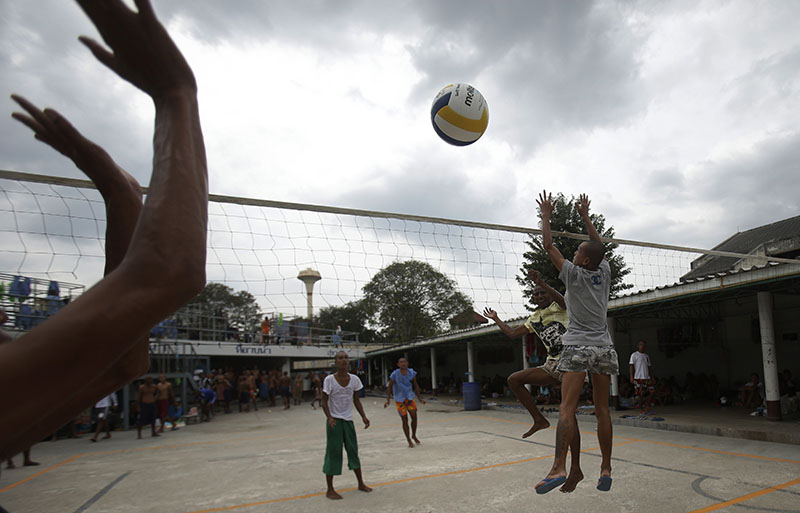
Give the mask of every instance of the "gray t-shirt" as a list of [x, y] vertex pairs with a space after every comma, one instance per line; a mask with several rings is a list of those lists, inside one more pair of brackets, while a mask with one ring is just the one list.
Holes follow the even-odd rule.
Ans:
[[583, 345], [598, 346], [613, 345], [607, 326], [607, 309], [611, 280], [611, 268], [604, 258], [596, 271], [591, 271], [575, 265], [569, 260], [564, 261], [559, 277], [566, 286], [565, 300], [569, 316], [567, 330], [562, 337], [562, 345]]

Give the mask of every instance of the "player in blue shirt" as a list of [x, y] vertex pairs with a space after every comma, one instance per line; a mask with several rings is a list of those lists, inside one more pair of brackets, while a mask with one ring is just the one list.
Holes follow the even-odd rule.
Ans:
[[[410, 448], [415, 448], [414, 442], [419, 445], [422, 442], [416, 437], [417, 425], [417, 407], [414, 399], [418, 396], [423, 405], [427, 402], [420, 396], [419, 387], [416, 378], [417, 372], [408, 367], [408, 361], [405, 357], [401, 357], [398, 361], [398, 369], [394, 370], [390, 376], [387, 389], [387, 400], [384, 407], [388, 407], [391, 401], [393, 395], [397, 410], [402, 420], [402, 427]], [[411, 416], [411, 428], [409, 432], [408, 416]]]

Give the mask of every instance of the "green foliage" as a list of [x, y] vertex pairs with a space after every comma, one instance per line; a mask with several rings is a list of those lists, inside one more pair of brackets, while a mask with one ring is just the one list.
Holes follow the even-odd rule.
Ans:
[[341, 306], [330, 306], [322, 308], [319, 312], [317, 319], [317, 325], [322, 328], [328, 330], [335, 330], [338, 325], [346, 332], [353, 332], [359, 334], [359, 342], [365, 344], [379, 343], [381, 340], [379, 334], [374, 330], [367, 327], [370, 317], [365, 308], [363, 300], [349, 302]]
[[402, 262], [395, 262], [379, 271], [363, 288], [364, 294], [364, 307], [372, 323], [377, 326], [382, 337], [389, 342], [404, 342], [441, 333], [447, 329], [447, 320], [452, 317], [472, 308], [471, 300], [457, 289], [457, 283], [427, 263], [413, 260]]
[[[235, 292], [232, 288], [224, 284], [211, 282], [207, 284], [203, 291], [187, 303], [188, 308], [194, 310], [199, 310], [204, 316], [221, 318], [234, 328], [252, 331], [260, 331], [260, 325], [262, 318], [260, 308], [254, 296], [246, 291]], [[206, 328], [210, 326], [200, 326]]]
[[[523, 288], [523, 294], [529, 303], [525, 305], [528, 310], [534, 310], [532, 300], [534, 283], [527, 277], [528, 270], [535, 269], [542, 274], [546, 282], [556, 289], [563, 293], [565, 289], [563, 284], [558, 278], [558, 272], [544, 249], [541, 236], [532, 236], [526, 243], [530, 249], [524, 253], [524, 261], [516, 280]], [[551, 216], [551, 230], [556, 231], [575, 233], [586, 233], [585, 226], [580, 216], [574, 207], [577, 198], [571, 197], [568, 202], [564, 194], [560, 193], [553, 198], [554, 210]], [[622, 255], [614, 254], [617, 244], [609, 243], [604, 243], [606, 250], [605, 258], [610, 264], [612, 277], [611, 292], [612, 297], [633, 286], [623, 282], [625, 276], [632, 271], [626, 266]], [[571, 260], [582, 240], [553, 236], [553, 243], [561, 252], [564, 257]], [[601, 237], [613, 237], [614, 233], [613, 227], [605, 228], [605, 219], [602, 215], [590, 213], [590, 218]]]

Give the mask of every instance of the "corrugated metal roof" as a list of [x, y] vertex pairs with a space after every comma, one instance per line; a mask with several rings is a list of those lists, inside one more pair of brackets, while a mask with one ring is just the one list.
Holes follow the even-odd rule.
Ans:
[[[741, 232], [735, 234], [712, 249], [745, 254], [750, 254], [762, 245], [775, 241], [800, 236], [800, 215]], [[706, 255], [695, 260], [695, 268], [682, 277], [682, 281], [727, 271], [735, 266], [739, 260], [733, 257]]]

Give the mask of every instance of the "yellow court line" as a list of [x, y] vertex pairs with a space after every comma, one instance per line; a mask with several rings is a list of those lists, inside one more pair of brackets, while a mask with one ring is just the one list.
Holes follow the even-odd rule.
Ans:
[[[716, 453], [726, 455], [744, 457], [748, 458], [779, 462], [796, 464], [800, 464], [800, 461], [778, 458], [762, 456], [708, 448], [691, 446], [666, 442], [620, 436], [614, 435], [615, 438], [620, 438], [628, 440], [632, 442], [641, 442], [668, 446], [706, 452]], [[526, 424], [522, 422], [488, 416], [476, 415], [478, 417], [502, 422]], [[585, 433], [583, 430], [581, 433]]]
[[715, 511], [730, 505], [734, 505], [764, 495], [789, 487], [800, 484], [800, 478], [799, 478], [792, 481], [777, 485], [758, 491], [733, 499], [689, 512], [690, 513], [705, 513]]
[[[446, 472], [434, 474], [412, 477], [372, 484], [372, 488], [383, 486], [416, 481], [426, 479], [456, 475], [524, 463], [552, 458], [551, 454], [537, 457], [489, 465], [467, 469]], [[217, 508], [193, 511], [189, 513], [214, 513], [281, 502], [303, 499], [325, 495], [324, 491], [315, 493], [282, 498]], [[340, 490], [342, 492], [348, 492], [358, 490], [354, 487]], [[583, 450], [581, 452], [599, 449], [599, 446]], [[634, 441], [626, 441], [616, 445], [631, 443]]]
[[17, 486], [49, 472], [59, 467], [77, 459], [85, 455], [83, 454], [79, 454], [70, 458], [38, 472], [30, 476], [5, 487], [5, 488], [0, 489], [0, 493], [2, 493], [12, 489]]
[[[538, 457], [512, 461], [472, 468], [434, 474], [412, 477], [372, 484], [372, 488], [383, 486], [416, 481], [426, 479], [456, 475], [484, 470], [534, 461], [550, 458], [553, 456], [547, 455]], [[189, 512], [192, 513], [213, 513], [269, 504], [273, 503], [290, 501], [325, 495], [325, 492], [316, 492], [318, 493], [308, 494], [243, 504], [224, 507], [200, 510]], [[339, 490], [343, 492], [355, 491], [358, 488], [350, 488]]]

